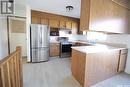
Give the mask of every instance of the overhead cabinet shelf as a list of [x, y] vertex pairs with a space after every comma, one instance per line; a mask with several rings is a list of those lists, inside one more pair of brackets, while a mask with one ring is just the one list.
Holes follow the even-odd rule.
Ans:
[[130, 33], [130, 10], [121, 6], [117, 4], [111, 0], [81, 0], [81, 9], [80, 26], [80, 31], [86, 30], [99, 31], [107, 32], [112, 33]]
[[78, 33], [77, 32], [79, 28], [79, 19], [75, 18], [68, 17], [59, 15], [52, 14], [43, 12], [36, 11], [32, 10], [31, 12], [32, 18], [32, 23], [37, 24], [43, 24], [48, 25], [53, 28], [67, 29], [71, 29], [75, 31], [77, 31], [74, 33]]

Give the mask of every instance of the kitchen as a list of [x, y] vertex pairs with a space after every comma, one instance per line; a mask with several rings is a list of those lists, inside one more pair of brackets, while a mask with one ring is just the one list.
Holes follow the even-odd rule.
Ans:
[[[21, 14], [20, 17], [25, 16], [26, 22], [26, 41], [23, 43], [27, 45], [26, 51], [26, 55], [22, 54], [23, 64], [23, 86], [19, 87], [130, 87], [130, 54], [129, 50], [130, 46], [130, 29], [129, 31], [130, 25], [130, 9], [128, 0], [68, 0], [63, 0], [65, 1], [56, 0], [53, 4], [51, 0], [36, 0], [38, 1], [26, 0], [23, 6], [24, 10], [18, 9], [22, 7], [18, 6], [17, 10], [15, 16]], [[0, 53], [0, 57], [5, 57], [8, 53], [8, 49], [9, 44], [0, 43], [1, 48], [5, 47], [5, 49]], [[1, 28], [5, 29], [0, 31], [4, 32], [8, 32], [8, 29], [6, 30], [6, 25]], [[4, 25], [7, 21], [5, 16], [5, 22], [0, 21], [0, 24]], [[9, 42], [6, 34], [6, 38], [1, 38], [1, 43], [5, 39]], [[20, 44], [16, 46], [23, 46]]]
[[[98, 2], [96, 0], [92, 0], [90, 4], [90, 0], [82, 0], [81, 3], [81, 7], [80, 20], [77, 18], [71, 19], [71, 18], [66, 20], [66, 16], [62, 19], [63, 16], [59, 18], [57, 15], [50, 12], [46, 13], [47, 12], [41, 11], [31, 10], [31, 15], [32, 21], [30, 22], [37, 23], [46, 24], [50, 25], [50, 35], [56, 35], [50, 37], [50, 56], [55, 59], [57, 60], [59, 59], [63, 59], [67, 57], [71, 57], [71, 71], [74, 78], [79, 82], [82, 87], [89, 87], [97, 83], [105, 80], [115, 76], [119, 74], [119, 73], [123, 71], [127, 72], [128, 68], [128, 63], [125, 63], [129, 61], [126, 57], [129, 51], [127, 51], [127, 46], [129, 49], [129, 41], [127, 41], [129, 36], [127, 33], [129, 32], [129, 28], [128, 23], [124, 24], [123, 22], [128, 21], [129, 18], [127, 12], [126, 8], [124, 8], [124, 6], [118, 4], [117, 2], [108, 0], [106, 2], [102, 0]], [[105, 51], [109, 54], [106, 53], [107, 54], [102, 53], [102, 57], [106, 59], [106, 54], [109, 57], [114, 59], [106, 60], [102, 60], [100, 61], [100, 56], [99, 58], [97, 53], [97, 61], [103, 62], [102, 63], [101, 65], [96, 64], [98, 69], [95, 71], [91, 70], [96, 67], [92, 67], [95, 63], [94, 62], [93, 64], [94, 60], [92, 60], [92, 64], [86, 63], [90, 65], [85, 66], [86, 62], [83, 62], [86, 60], [80, 60], [83, 58], [89, 56], [88, 53], [84, 54], [84, 53], [88, 51], [82, 49], [87, 49], [89, 50], [90, 47], [90, 53], [92, 52], [93, 54], [93, 51], [98, 53], [98, 51], [101, 52]], [[65, 53], [62, 53], [62, 45], [64, 44], [68, 45], [69, 50]], [[89, 70], [96, 78], [90, 79], [92, 75], [90, 74], [88, 75], [86, 70]], [[97, 71], [104, 72], [102, 74], [103, 76], [99, 75], [102, 73], [93, 73]], [[118, 82], [114, 85], [111, 87], [115, 87], [113, 86], [118, 85], [120, 86]], [[102, 7], [101, 3], [107, 5], [103, 7]], [[112, 52], [109, 53], [107, 50], [111, 50]], [[113, 51], [113, 50], [117, 50], [118, 51], [113, 53]], [[97, 44], [102, 44], [101, 46], [97, 46]], [[102, 85], [106, 86], [104, 81]], [[100, 11], [96, 8], [101, 8], [101, 10]], [[86, 75], [91, 76], [89, 77], [85, 77]], [[83, 57], [78, 55], [85, 55]], [[101, 66], [104, 66], [102, 69], [101, 70]], [[65, 49], [67, 49], [67, 46], [65, 46]], [[48, 15], [52, 17], [49, 18]], [[56, 16], [53, 18], [54, 14]], [[107, 70], [105, 69], [109, 66]], [[92, 50], [93, 48], [94, 45], [94, 50]], [[128, 26], [127, 28], [124, 26]], [[107, 46], [103, 45], [108, 45], [108, 48]], [[80, 52], [84, 52], [82, 53], [80, 54]], [[113, 60], [113, 62], [109, 61]], [[125, 66], [126, 64], [126, 68], [124, 68]], [[92, 66], [90, 67], [92, 68], [89, 67], [86, 66]], [[82, 67], [86, 67], [84, 68], [86, 69], [82, 68]], [[71, 5], [70, 8], [71, 10]]]

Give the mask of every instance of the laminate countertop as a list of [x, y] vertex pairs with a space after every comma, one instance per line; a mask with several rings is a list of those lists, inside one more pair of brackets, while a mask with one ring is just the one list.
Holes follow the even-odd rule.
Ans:
[[96, 45], [86, 46], [76, 46], [70, 47], [73, 49], [87, 54], [92, 53], [104, 52], [108, 51], [121, 50], [126, 49], [128, 48], [115, 47], [101, 44], [94, 44]]

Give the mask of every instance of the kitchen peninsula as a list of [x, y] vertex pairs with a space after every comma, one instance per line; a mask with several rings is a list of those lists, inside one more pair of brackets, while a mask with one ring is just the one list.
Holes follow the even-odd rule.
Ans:
[[121, 48], [115, 47], [104, 45], [100, 45], [96, 44], [98, 45], [88, 46], [84, 46], [72, 47], [72, 62], [71, 66], [72, 74], [77, 81], [83, 86], [81, 87], [90, 87], [90, 86], [95, 84], [106, 79], [111, 77], [111, 76], [115, 75], [120, 72], [124, 71], [127, 55], [127, 49], [125, 48]]

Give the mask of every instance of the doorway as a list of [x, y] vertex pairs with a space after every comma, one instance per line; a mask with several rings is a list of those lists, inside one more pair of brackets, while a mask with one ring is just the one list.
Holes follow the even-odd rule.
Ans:
[[26, 62], [27, 56], [27, 42], [26, 27], [26, 18], [22, 17], [8, 17], [8, 36], [9, 44], [8, 42], [9, 50], [9, 54], [15, 51], [15, 49], [17, 46], [21, 46], [22, 48], [22, 57]]

